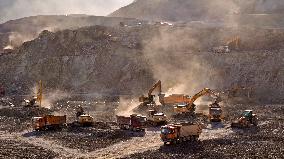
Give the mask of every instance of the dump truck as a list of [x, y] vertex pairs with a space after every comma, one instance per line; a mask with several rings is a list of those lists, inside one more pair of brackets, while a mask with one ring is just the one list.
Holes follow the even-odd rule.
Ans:
[[167, 116], [163, 113], [159, 113], [155, 110], [149, 110], [148, 112], [147, 123], [152, 126], [154, 126], [165, 125], [167, 122]]
[[208, 117], [211, 122], [221, 122], [222, 120], [222, 109], [220, 105], [216, 102], [215, 102], [209, 105], [209, 112]]
[[199, 136], [202, 132], [202, 129], [205, 127], [201, 124], [197, 123], [179, 123], [175, 124], [169, 124], [161, 127], [161, 132], [160, 136], [165, 145], [168, 144], [174, 144], [182, 142], [190, 141], [194, 141], [198, 140]]
[[125, 130], [138, 131], [145, 131], [146, 124], [147, 120], [146, 116], [139, 115], [135, 114], [133, 114], [128, 117], [124, 116], [118, 116], [118, 115], [116, 116], [117, 122], [117, 123], [121, 129]]
[[33, 124], [34, 130], [41, 131], [41, 130], [56, 129], [63, 128], [66, 124], [66, 115], [62, 116], [48, 115], [46, 115], [42, 117], [33, 117]]
[[253, 110], [245, 110], [242, 115], [238, 120], [232, 122], [231, 125], [232, 128], [247, 128], [253, 126], [257, 126], [258, 122], [258, 119], [256, 115], [257, 114], [253, 114]]

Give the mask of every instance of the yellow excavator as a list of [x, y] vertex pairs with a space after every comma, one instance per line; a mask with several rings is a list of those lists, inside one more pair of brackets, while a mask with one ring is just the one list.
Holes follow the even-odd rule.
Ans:
[[186, 99], [182, 102], [184, 103], [179, 104], [174, 107], [174, 111], [177, 113], [183, 113], [190, 112], [194, 112], [195, 110], [196, 105], [193, 103], [200, 97], [206, 95], [210, 95], [215, 97], [215, 103], [217, 103], [217, 105], [220, 101], [221, 103], [221, 99], [219, 95], [210, 89], [208, 88], [204, 88], [204, 89], [193, 96], [194, 97], [188, 98], [184, 98]]
[[155, 103], [154, 99], [155, 95], [152, 95], [153, 91], [156, 89], [158, 89], [159, 94], [158, 95], [162, 94], [161, 93], [161, 81], [159, 80], [158, 82], [153, 85], [151, 89], [149, 89], [148, 94], [148, 96], [146, 97], [143, 95], [139, 97], [139, 102], [143, 102], [143, 105], [154, 104], [155, 104]]

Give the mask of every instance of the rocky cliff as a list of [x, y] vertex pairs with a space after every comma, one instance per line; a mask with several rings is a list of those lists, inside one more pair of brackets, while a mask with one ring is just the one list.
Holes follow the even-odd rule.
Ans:
[[[57, 89], [75, 93], [83, 93], [117, 95], [127, 94], [138, 95], [146, 92], [156, 80], [161, 79], [163, 83], [163, 90], [168, 93], [181, 93], [192, 94], [205, 87], [224, 90], [236, 86], [249, 87], [253, 88], [253, 98], [266, 102], [276, 102], [283, 101], [284, 74], [283, 49], [282, 43], [283, 39], [283, 30], [254, 30], [228, 28], [224, 29], [180, 27], [170, 26], [144, 25], [142, 26], [105, 27], [99, 26], [88, 27], [72, 30], [66, 30], [55, 32], [44, 31], [34, 40], [25, 43], [11, 54], [0, 56], [1, 80], [12, 94], [26, 94], [34, 86], [36, 81], [43, 80], [46, 89]], [[215, 45], [221, 45], [227, 39], [240, 33], [242, 40], [241, 50], [232, 52], [228, 54], [216, 54], [206, 51]]]

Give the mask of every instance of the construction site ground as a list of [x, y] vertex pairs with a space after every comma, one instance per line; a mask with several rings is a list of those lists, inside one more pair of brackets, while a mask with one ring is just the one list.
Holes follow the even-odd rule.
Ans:
[[[96, 121], [93, 127], [75, 127], [70, 125], [61, 130], [52, 130], [44, 132], [36, 132], [32, 130], [32, 125], [31, 120], [32, 116], [37, 116], [48, 113], [63, 113], [58, 111], [59, 108], [50, 110], [42, 108], [24, 108], [18, 105], [11, 106], [6, 102], [1, 102], [0, 117], [1, 128], [0, 129], [0, 138], [1, 144], [0, 157], [17, 158], [21, 158], [25, 157], [32, 158], [190, 158], [284, 158], [284, 124], [283, 119], [284, 109], [283, 105], [253, 105], [243, 104], [233, 105], [227, 104], [224, 108], [226, 116], [223, 123], [208, 124], [197, 142], [191, 142], [174, 145], [164, 146], [160, 139], [159, 133], [159, 128], [149, 128], [144, 132], [133, 132], [121, 130], [113, 123], [115, 113], [106, 113], [115, 108], [117, 103], [105, 103], [105, 111], [99, 110], [89, 110], [89, 113], [95, 117]], [[259, 118], [259, 123], [258, 127], [247, 128], [243, 130], [230, 128], [230, 122], [240, 116], [242, 111], [246, 109], [253, 109]], [[107, 121], [102, 121], [104, 114], [108, 114], [103, 118]], [[62, 111], [64, 106], [60, 105]], [[71, 117], [68, 122], [71, 122]]]

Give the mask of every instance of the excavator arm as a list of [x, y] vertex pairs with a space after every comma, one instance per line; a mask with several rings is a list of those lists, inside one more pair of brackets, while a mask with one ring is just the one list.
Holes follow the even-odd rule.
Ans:
[[159, 96], [161, 93], [161, 81], [159, 80], [158, 82], [153, 85], [151, 89], [149, 89], [148, 93], [148, 97], [144, 97], [144, 96], [139, 97], [139, 101], [142, 102], [150, 103], [154, 102], [154, 95], [152, 95], [153, 91], [158, 88]]

